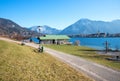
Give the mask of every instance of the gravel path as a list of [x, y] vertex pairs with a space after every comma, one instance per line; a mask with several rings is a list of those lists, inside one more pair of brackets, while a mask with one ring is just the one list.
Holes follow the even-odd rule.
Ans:
[[[48, 48], [43, 49], [49, 54], [50, 54], [56, 57], [60, 60], [64, 62], [65, 63], [66, 63], [75, 69], [86, 74], [94, 79], [94, 80], [99, 81], [120, 81], [120, 72], [113, 70], [104, 66], [100, 65], [96, 63], [90, 62], [79, 57], [71, 55], [61, 52]], [[37, 48], [38, 48], [38, 45], [36, 44], [30, 43], [26, 43], [26, 45], [31, 46]], [[10, 40], [10, 42], [14, 42], [12, 41]], [[10, 39], [6, 40], [9, 41], [9, 40]], [[16, 42], [19, 43], [21, 42]], [[4, 40], [3, 38], [2, 40]]]
[[95, 63], [91, 62], [88, 61], [76, 56], [71, 55], [61, 52], [57, 51], [47, 48], [45, 48], [45, 51], [54, 56], [58, 58], [62, 61], [68, 64], [72, 67], [79, 71], [81, 71], [91, 77], [97, 81], [120, 81], [120, 72], [116, 71], [111, 69]]

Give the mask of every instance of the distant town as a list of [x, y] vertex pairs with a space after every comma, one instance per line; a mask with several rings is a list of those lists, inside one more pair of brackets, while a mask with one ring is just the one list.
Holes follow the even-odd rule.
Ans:
[[86, 37], [93, 38], [106, 37], [120, 37], [120, 33], [113, 34], [105, 33], [97, 33], [93, 34], [84, 34], [72, 35], [67, 35], [70, 37]]

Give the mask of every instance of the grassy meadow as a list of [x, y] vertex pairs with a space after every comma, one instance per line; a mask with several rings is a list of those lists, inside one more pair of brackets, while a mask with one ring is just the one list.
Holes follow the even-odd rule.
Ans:
[[94, 62], [104, 65], [113, 69], [118, 70], [120, 71], [120, 62], [114, 61], [110, 61], [105, 59], [111, 56], [109, 56], [97, 54], [95, 50], [91, 48], [81, 46], [67, 45], [44, 45], [47, 47], [60, 51], [71, 54], [77, 56], [81, 57]]
[[49, 55], [50, 54], [42, 53], [38, 53], [34, 48], [26, 46], [22, 46], [18, 44], [5, 42], [0, 40], [0, 81], [92, 81], [91, 79], [86, 77], [86, 76], [79, 72], [78, 72], [67, 65], [59, 61], [55, 58]]

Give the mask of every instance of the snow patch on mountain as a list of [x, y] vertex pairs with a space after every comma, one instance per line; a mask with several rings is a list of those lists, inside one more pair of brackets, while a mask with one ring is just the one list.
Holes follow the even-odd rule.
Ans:
[[35, 31], [39, 33], [39, 32], [43, 34], [56, 34], [60, 33], [61, 30], [56, 29], [48, 26], [47, 25], [41, 26], [40, 26], [40, 32], [39, 29], [38, 30], [39, 26], [33, 26], [29, 28], [30, 30]]

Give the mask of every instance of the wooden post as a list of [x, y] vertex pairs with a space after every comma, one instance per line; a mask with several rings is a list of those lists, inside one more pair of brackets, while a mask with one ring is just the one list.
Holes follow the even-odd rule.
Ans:
[[106, 40], [105, 44], [106, 54], [108, 52], [109, 46], [109, 44]]

